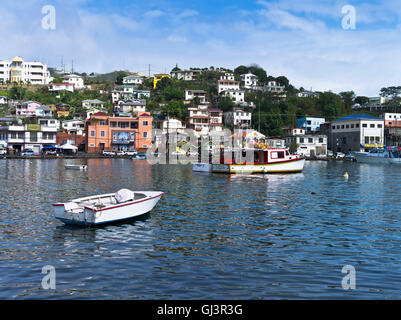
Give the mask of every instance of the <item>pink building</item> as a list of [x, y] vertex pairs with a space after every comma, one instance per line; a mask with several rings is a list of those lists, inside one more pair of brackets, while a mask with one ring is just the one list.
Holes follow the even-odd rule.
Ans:
[[42, 106], [41, 105], [41, 104], [37, 102], [33, 101], [26, 101], [22, 103], [17, 105], [16, 108], [16, 115], [18, 115], [28, 117], [32, 117], [36, 116], [36, 109]]

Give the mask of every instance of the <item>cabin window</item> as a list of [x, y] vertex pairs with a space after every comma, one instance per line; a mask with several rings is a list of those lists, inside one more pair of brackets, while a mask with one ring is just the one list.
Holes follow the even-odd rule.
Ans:
[[272, 152], [271, 153], [271, 159], [280, 159], [285, 158], [285, 154], [284, 151], [274, 151]]

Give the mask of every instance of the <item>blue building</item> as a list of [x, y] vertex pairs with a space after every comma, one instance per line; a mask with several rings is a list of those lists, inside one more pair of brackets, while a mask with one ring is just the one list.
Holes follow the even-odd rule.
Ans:
[[297, 121], [297, 127], [300, 128], [304, 128], [306, 133], [312, 133], [319, 132], [320, 130], [320, 125], [324, 123], [325, 123], [325, 118], [309, 117], [304, 117], [302, 118], [298, 118]]

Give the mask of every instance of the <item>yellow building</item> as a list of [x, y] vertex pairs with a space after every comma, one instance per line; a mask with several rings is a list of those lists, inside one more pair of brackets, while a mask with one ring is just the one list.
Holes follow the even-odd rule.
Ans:
[[16, 56], [11, 62], [10, 75], [10, 82], [13, 83], [19, 83], [24, 81], [23, 74], [23, 61], [20, 57]]
[[170, 78], [171, 79], [170, 75], [166, 74], [154, 74], [154, 89], [156, 89], [157, 85], [158, 82], [162, 79], [166, 77]]

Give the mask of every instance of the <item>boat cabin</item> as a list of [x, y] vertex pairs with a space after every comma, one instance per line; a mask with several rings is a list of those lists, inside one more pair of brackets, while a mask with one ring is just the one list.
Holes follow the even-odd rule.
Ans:
[[[236, 152], [227, 152], [221, 151], [220, 156], [220, 164], [251, 164], [249, 165], [258, 164], [268, 164], [282, 162], [299, 158], [299, 156], [295, 155], [291, 155], [287, 148], [270, 148], [266, 150], [256, 149], [252, 149], [244, 150]], [[248, 153], [253, 152], [252, 155]]]

